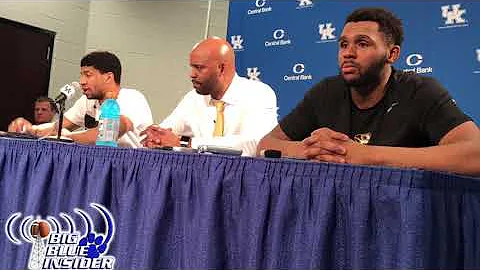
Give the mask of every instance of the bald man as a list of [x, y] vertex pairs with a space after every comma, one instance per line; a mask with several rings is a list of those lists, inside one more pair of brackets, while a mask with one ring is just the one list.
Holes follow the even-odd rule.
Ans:
[[180, 146], [195, 148], [202, 145], [209, 145], [233, 148], [242, 151], [244, 156], [253, 156], [259, 140], [277, 125], [277, 107], [276, 96], [271, 87], [261, 82], [246, 79], [237, 75], [235, 67], [235, 57], [233, 49], [226, 40], [218, 38], [208, 38], [195, 45], [190, 53], [191, 79], [194, 89], [186, 94], [171, 114], [159, 125], [153, 125], [147, 128], [143, 133], [146, 137], [142, 142], [145, 147]]

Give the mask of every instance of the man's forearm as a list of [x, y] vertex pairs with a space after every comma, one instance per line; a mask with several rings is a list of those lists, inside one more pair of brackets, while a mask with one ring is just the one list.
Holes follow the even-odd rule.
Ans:
[[356, 164], [377, 165], [401, 167], [419, 168], [424, 169], [433, 170], [454, 172], [462, 174], [475, 175], [480, 175], [480, 142], [476, 141], [465, 141], [452, 144], [420, 148], [387, 147], [379, 146], [358, 146], [366, 148], [355, 157], [351, 156], [347, 162]]
[[52, 135], [56, 135], [55, 134], [57, 130], [56, 127], [56, 123], [43, 123], [45, 124], [33, 125], [32, 128], [33, 134], [39, 137], [43, 137]]
[[90, 129], [82, 131], [72, 132], [65, 136], [70, 138], [75, 142], [82, 144], [95, 144], [97, 137], [98, 132], [98, 128], [92, 128], [94, 129]]
[[[94, 128], [82, 131], [74, 132], [65, 135], [65, 136], [70, 138], [74, 141], [78, 143], [85, 144], [95, 144], [98, 134], [98, 127], [97, 127], [95, 128]], [[132, 130], [132, 126], [133, 126], [131, 122], [127, 117], [121, 116], [120, 118], [120, 122], [119, 133], [118, 138], [122, 137], [125, 133]]]
[[277, 150], [282, 152], [282, 156], [294, 157], [299, 158], [305, 158], [305, 153], [304, 155], [305, 147], [302, 142], [296, 141], [290, 141], [276, 138], [268, 135], [262, 139], [261, 139], [257, 147], [257, 155], [261, 155], [262, 150]]

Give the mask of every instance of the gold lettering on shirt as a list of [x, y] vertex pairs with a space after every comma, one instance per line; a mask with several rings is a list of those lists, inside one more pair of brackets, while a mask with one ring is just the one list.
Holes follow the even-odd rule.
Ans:
[[368, 133], [360, 134], [356, 134], [354, 137], [354, 141], [361, 144], [365, 145], [368, 144], [371, 138], [372, 135], [369, 131]]

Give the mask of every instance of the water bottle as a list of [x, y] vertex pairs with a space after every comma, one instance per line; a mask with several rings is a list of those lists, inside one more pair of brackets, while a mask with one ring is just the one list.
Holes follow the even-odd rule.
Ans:
[[111, 146], [117, 147], [118, 143], [117, 142], [119, 134], [120, 122], [120, 108], [116, 100], [110, 92], [106, 94], [106, 98], [102, 104], [100, 108], [100, 112], [98, 129], [98, 133], [96, 141], [96, 145]]

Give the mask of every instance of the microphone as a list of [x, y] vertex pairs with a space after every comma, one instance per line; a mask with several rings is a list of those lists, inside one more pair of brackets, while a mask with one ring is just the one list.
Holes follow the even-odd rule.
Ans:
[[260, 156], [262, 156], [268, 158], [272, 158], [276, 159], [281, 158], [291, 159], [298, 160], [304, 160], [307, 158], [297, 157], [287, 156], [283, 154], [280, 150], [270, 149], [260, 150]]
[[282, 156], [282, 152], [278, 150], [270, 149], [264, 149], [266, 150], [261, 150], [260, 154], [265, 157], [272, 158], [281, 158]]
[[219, 146], [207, 145], [199, 145], [197, 149], [198, 153], [220, 154], [227, 155], [231, 155], [238, 156], [242, 155], [243, 150], [239, 149], [235, 149], [230, 147]]
[[60, 90], [60, 94], [54, 99], [55, 103], [59, 103], [64, 102], [64, 101], [69, 99], [74, 95], [76, 90], [79, 89], [80, 89], [80, 84], [77, 82], [72, 82], [72, 83], [64, 85]]

